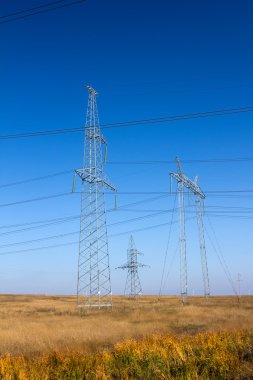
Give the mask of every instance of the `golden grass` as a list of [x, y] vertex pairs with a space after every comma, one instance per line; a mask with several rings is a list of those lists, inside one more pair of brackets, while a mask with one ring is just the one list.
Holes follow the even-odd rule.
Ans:
[[189, 303], [183, 307], [177, 297], [163, 297], [159, 300], [154, 296], [145, 296], [138, 300], [129, 300], [116, 295], [113, 300], [113, 310], [92, 312], [81, 315], [75, 304], [75, 297], [67, 296], [38, 296], [0, 295], [0, 355], [23, 355], [30, 357], [49, 353], [54, 351], [64, 353], [73, 352], [92, 353], [106, 349], [112, 349], [116, 343], [128, 338], [141, 338], [151, 334], [169, 334], [173, 336], [194, 335], [201, 332], [235, 332], [242, 330], [253, 333], [253, 297], [242, 297], [239, 304], [235, 297], [210, 297], [208, 301], [200, 297], [189, 298]]
[[25, 380], [90, 379], [115, 379], [124, 380], [137, 379], [141, 380], [168, 379], [199, 379], [203, 380], [214, 379], [253, 379], [253, 337], [246, 333], [203, 333], [196, 336], [177, 338], [166, 335], [150, 336], [138, 341], [132, 339], [115, 345], [114, 350], [101, 352], [93, 355], [74, 352], [64, 353], [53, 353], [32, 358], [26, 358], [21, 355], [14, 357], [7, 355], [0, 359], [0, 378], [8, 380], [16, 379]]

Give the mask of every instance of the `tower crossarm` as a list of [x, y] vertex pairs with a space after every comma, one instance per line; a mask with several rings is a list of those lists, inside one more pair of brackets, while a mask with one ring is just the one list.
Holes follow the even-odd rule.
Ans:
[[182, 173], [178, 173], [174, 172], [172, 173], [170, 173], [171, 178], [174, 178], [178, 181], [176, 182], [181, 182], [184, 186], [194, 193], [194, 195], [198, 195], [199, 196], [203, 199], [205, 199], [205, 195], [204, 193], [196, 183], [192, 181], [181, 172]]
[[133, 269], [139, 267], [149, 267], [148, 265], [140, 263], [127, 263], [123, 265], [115, 268], [116, 269]]
[[124, 264], [120, 266], [115, 268], [116, 269], [128, 269], [129, 267], [130, 266], [126, 263], [127, 264]]
[[98, 92], [93, 88], [89, 85], [86, 85], [86, 87], [90, 94], [94, 95], [92, 96], [97, 96], [98, 94]]
[[90, 169], [78, 169], [74, 171], [81, 179], [84, 183], [84, 181], [90, 183], [88, 184], [92, 184], [102, 182], [105, 186], [111, 190], [116, 192], [116, 188], [113, 186], [107, 181], [92, 173], [90, 173]]
[[145, 264], [140, 263], [136, 264], [139, 266], [137, 267], [149, 267], [150, 269], [150, 266]]

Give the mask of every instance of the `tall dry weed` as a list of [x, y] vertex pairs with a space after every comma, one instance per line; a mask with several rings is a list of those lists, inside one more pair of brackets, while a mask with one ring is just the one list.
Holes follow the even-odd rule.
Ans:
[[198, 379], [202, 380], [213, 379], [253, 379], [253, 336], [245, 332], [237, 333], [221, 333], [215, 334], [205, 333], [192, 337], [188, 336], [179, 338], [166, 335], [152, 335], [139, 340], [130, 339], [116, 344], [113, 350], [100, 352], [93, 355], [74, 352], [67, 353], [56, 352], [32, 358], [26, 358], [22, 356], [14, 357], [7, 355], [0, 359], [0, 378], [5, 380], [54, 380], [75, 379], [100, 380], [113, 379], [126, 380], [135, 379], [139, 380], [170, 379]]

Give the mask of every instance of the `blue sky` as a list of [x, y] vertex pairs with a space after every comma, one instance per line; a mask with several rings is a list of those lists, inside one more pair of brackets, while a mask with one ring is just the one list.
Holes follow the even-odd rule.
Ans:
[[[130, 0], [88, 0], [84, 3], [8, 23], [0, 23], [1, 62], [0, 67], [0, 121], [1, 135], [32, 131], [83, 127], [85, 119], [87, 100], [86, 82], [99, 91], [98, 104], [101, 124], [253, 105], [252, 1], [226, 1], [204, 1]], [[119, 192], [130, 191], [169, 191], [169, 172], [176, 170], [175, 164], [145, 165], [117, 165], [112, 162], [159, 160], [173, 161], [177, 154], [182, 160], [219, 158], [252, 157], [252, 113], [105, 130], [104, 134], [109, 144], [109, 162], [105, 168], [106, 173]], [[249, 194], [226, 197], [207, 196], [205, 225], [211, 241], [206, 237], [211, 289], [213, 294], [225, 294], [233, 292], [212, 244], [215, 240], [214, 231], [220, 246], [219, 255], [225, 258], [234, 282], [239, 272], [242, 277], [241, 290], [246, 294], [253, 291], [252, 272], [252, 219], [238, 218], [234, 207], [240, 207], [253, 208], [253, 200]], [[77, 246], [67, 245], [58, 247], [0, 256], [0, 290], [6, 293], [76, 293]], [[0, 140], [0, 185], [77, 168], [82, 165], [83, 133], [12, 140]], [[131, 210], [108, 212], [108, 229], [113, 292], [120, 293], [124, 290], [125, 276], [113, 269], [125, 262], [130, 231], [171, 222], [171, 212], [116, 226], [111, 224], [151, 214], [153, 210], [173, 209], [174, 195], [132, 206]], [[253, 189], [252, 161], [223, 163], [195, 163], [182, 165], [186, 174], [193, 179], [197, 173], [203, 191]], [[79, 194], [0, 208], [0, 227], [70, 216], [78, 217], [80, 206]], [[133, 233], [137, 248], [145, 255], [140, 259], [151, 267], [142, 269], [140, 275], [144, 293], [158, 293], [169, 230], [169, 225]], [[32, 243], [8, 247], [4, 245], [78, 231], [79, 225], [77, 218], [70, 222], [0, 236], [0, 254], [78, 241], [78, 234]], [[71, 191], [72, 173], [44, 180], [0, 189], [2, 205], [17, 201]], [[189, 268], [189, 293], [202, 294], [202, 285], [196, 221], [190, 219], [187, 223], [187, 253]], [[178, 239], [178, 223], [172, 227], [166, 270], [170, 270], [164, 289], [165, 294], [179, 294], [179, 262], [176, 250]], [[0, 16], [42, 4], [43, 1], [13, 1], [0, 5]], [[148, 199], [153, 195], [119, 195], [119, 206]], [[113, 208], [113, 196], [107, 195], [107, 210]], [[222, 216], [213, 217], [214, 205]], [[233, 217], [225, 217], [224, 205]], [[11, 232], [14, 228], [8, 227], [0, 231]], [[118, 236], [110, 236], [121, 232], [126, 234]]]

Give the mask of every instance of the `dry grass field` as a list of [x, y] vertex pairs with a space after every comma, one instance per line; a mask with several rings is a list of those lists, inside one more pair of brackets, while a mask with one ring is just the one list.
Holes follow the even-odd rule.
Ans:
[[240, 302], [234, 297], [211, 297], [207, 300], [200, 297], [189, 298], [188, 303], [183, 306], [177, 297], [164, 297], [146, 296], [136, 300], [130, 300], [123, 297], [114, 297], [114, 305], [112, 310], [98, 310], [88, 313], [76, 308], [75, 297], [63, 296], [0, 295], [0, 380], [86, 380], [104, 380], [117, 379], [121, 380], [188, 379], [204, 380], [211, 379], [253, 379], [253, 297], [241, 297]]
[[8, 353], [15, 355], [23, 354], [27, 356], [31, 356], [54, 351], [64, 352], [75, 351], [90, 353], [104, 349], [111, 349], [114, 344], [127, 338], [139, 338], [152, 334], [169, 334], [173, 336], [192, 335], [202, 332], [235, 332], [243, 330], [253, 333], [253, 296], [241, 297], [240, 304], [235, 297], [211, 297], [207, 300], [201, 297], [190, 297], [186, 305], [181, 304], [179, 298], [166, 296], [160, 298], [153, 296], [144, 296], [137, 300], [129, 300], [122, 296], [115, 296], [113, 300], [113, 310], [101, 311], [80, 314], [80, 310], [76, 309], [75, 297], [69, 296], [46, 296], [14, 295], [0, 295], [0, 355]]

